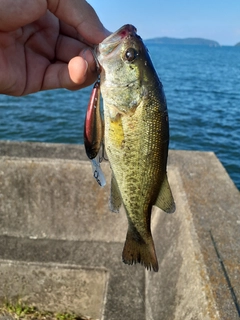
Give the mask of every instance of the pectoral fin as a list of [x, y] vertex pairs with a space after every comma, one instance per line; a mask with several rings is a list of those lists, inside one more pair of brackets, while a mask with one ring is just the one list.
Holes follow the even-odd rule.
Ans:
[[167, 175], [165, 175], [165, 177], [162, 183], [157, 199], [155, 205], [164, 211], [168, 213], [173, 213], [175, 210], [175, 204], [170, 187], [168, 182]]
[[110, 199], [109, 203], [110, 209], [113, 213], [114, 212], [118, 213], [121, 205], [122, 203], [122, 201], [119, 189], [115, 178], [113, 174], [112, 176], [111, 183]]

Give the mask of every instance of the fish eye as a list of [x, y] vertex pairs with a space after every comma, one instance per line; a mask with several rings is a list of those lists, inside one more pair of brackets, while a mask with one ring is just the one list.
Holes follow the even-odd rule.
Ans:
[[131, 48], [127, 49], [127, 50], [125, 54], [125, 59], [126, 57], [127, 61], [131, 62], [136, 59], [137, 55], [138, 57], [138, 53], [134, 48]]

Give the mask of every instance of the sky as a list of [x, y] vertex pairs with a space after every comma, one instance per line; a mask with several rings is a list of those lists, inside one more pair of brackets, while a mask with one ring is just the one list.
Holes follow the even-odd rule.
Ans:
[[167, 36], [176, 38], [197, 37], [218, 41], [221, 45], [234, 45], [240, 41], [240, 0], [111, 0], [88, 0], [95, 10], [106, 28], [111, 31], [115, 31], [123, 25], [127, 23], [133, 24], [137, 29], [140, 36], [144, 39]]

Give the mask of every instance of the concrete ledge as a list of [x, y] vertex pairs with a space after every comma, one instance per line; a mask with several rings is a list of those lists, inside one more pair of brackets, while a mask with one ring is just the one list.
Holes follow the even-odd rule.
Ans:
[[[65, 312], [65, 310], [70, 310], [76, 314], [87, 315], [95, 319], [100, 318], [103, 310], [103, 303], [105, 299], [108, 276], [106, 269], [94, 268], [85, 268], [74, 265], [66, 264], [40, 263], [0, 260], [0, 276], [1, 280], [0, 297], [10, 297], [16, 300], [21, 297], [23, 302], [29, 305], [33, 304], [40, 310], [44, 310], [48, 306], [49, 310], [56, 312]], [[15, 296], [17, 292], [20, 296]]]
[[[111, 320], [120, 319], [142, 320], [233, 319], [239, 319], [240, 313], [240, 260], [239, 256], [240, 242], [240, 197], [239, 192], [214, 154], [210, 152], [170, 151], [168, 175], [177, 206], [175, 214], [168, 215], [155, 208], [153, 214], [152, 225], [159, 263], [159, 273], [146, 272], [142, 266], [126, 266], [121, 261], [121, 253], [126, 232], [127, 224], [124, 212], [113, 214], [108, 209], [110, 170], [106, 162], [103, 167], [107, 178], [107, 187], [100, 189], [92, 177], [91, 169], [81, 146], [7, 142], [0, 142], [0, 275], [1, 279], [0, 300], [9, 295], [13, 297], [22, 293], [20, 280], [8, 281], [10, 274], [17, 276], [26, 272], [27, 265], [32, 270], [30, 279], [36, 273], [37, 285], [44, 291], [48, 282], [58, 278], [60, 285], [68, 284], [68, 294], [63, 290], [59, 295], [58, 286], [49, 294], [47, 307], [54, 308], [57, 295], [66, 309], [74, 307], [68, 302], [68, 297], [78, 292], [74, 305], [81, 314], [88, 314], [95, 318]], [[89, 279], [96, 279], [97, 293], [91, 288], [91, 281], [86, 283], [86, 296], [76, 288], [83, 281], [85, 276]], [[34, 288], [29, 285], [24, 297], [36, 305], [42, 301], [29, 293]], [[39, 274], [44, 269], [41, 283]], [[14, 292], [9, 291], [9, 287], [15, 287]], [[51, 269], [55, 272], [44, 272]], [[66, 279], [69, 273], [70, 282]]]

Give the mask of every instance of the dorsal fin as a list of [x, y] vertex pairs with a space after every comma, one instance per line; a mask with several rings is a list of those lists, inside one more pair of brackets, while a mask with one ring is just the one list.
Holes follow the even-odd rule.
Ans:
[[175, 210], [175, 204], [170, 187], [168, 182], [167, 175], [168, 174], [166, 174], [162, 183], [160, 189], [157, 199], [155, 203], [155, 206], [159, 207], [159, 208], [168, 213], [173, 213]]

